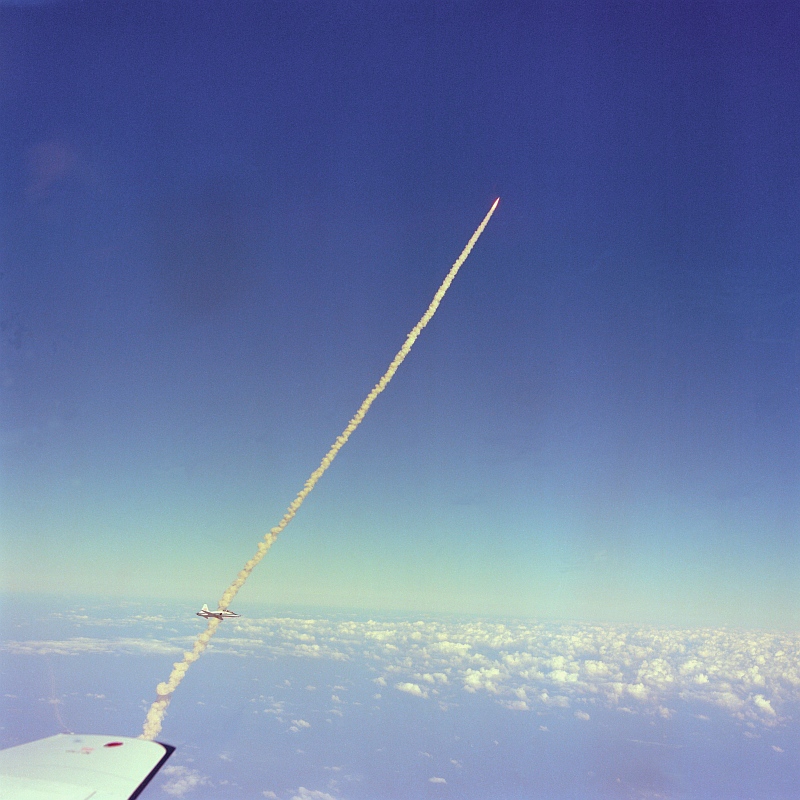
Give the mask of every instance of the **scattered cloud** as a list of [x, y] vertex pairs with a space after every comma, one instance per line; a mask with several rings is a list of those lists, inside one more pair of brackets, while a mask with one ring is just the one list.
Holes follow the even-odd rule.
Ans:
[[424, 698], [428, 698], [428, 693], [421, 688], [418, 684], [409, 682], [403, 682], [395, 684], [395, 688], [400, 691], [405, 692], [418, 697]]
[[[525, 623], [501, 624], [482, 621], [387, 621], [272, 617], [236, 620], [215, 638], [212, 652], [277, 658], [285, 656], [355, 662], [366, 659], [376, 671], [372, 679], [378, 688], [389, 686], [422, 699], [431, 699], [443, 709], [458, 703], [463, 694], [484, 694], [511, 711], [526, 712], [565, 709], [598, 708], [670, 718], [682, 702], [719, 710], [761, 728], [784, 724], [792, 713], [789, 707], [800, 702], [800, 633], [711, 629], [684, 629], [615, 625]], [[173, 634], [169, 636], [95, 638], [84, 635], [66, 639], [2, 642], [0, 649], [15, 655], [172, 654], [183, 652], [191, 638]], [[274, 714], [277, 719], [289, 718], [282, 705], [269, 696], [253, 699], [258, 713]], [[167, 617], [139, 615], [135, 624], [159, 627], [159, 633], [175, 622]], [[84, 634], [95, 621], [81, 608], [67, 617]], [[332, 704], [342, 708], [343, 687], [333, 687]], [[132, 624], [130, 619], [102, 619], [104, 625]]]
[[430, 783], [437, 784], [445, 784], [447, 783], [446, 779], [442, 777], [435, 776], [428, 779]]
[[775, 712], [769, 700], [767, 700], [762, 694], [756, 694], [753, 698], [753, 702], [756, 707], [763, 712], [773, 717], [775, 716]]
[[201, 775], [198, 771], [182, 766], [172, 766], [168, 765], [162, 769], [162, 775], [167, 776], [168, 780], [162, 785], [162, 789], [165, 793], [173, 796], [180, 797], [201, 787], [209, 786], [211, 782], [207, 776]]
[[159, 640], [130, 638], [107, 639], [84, 637], [77, 637], [65, 640], [41, 641], [5, 641], [0, 645], [0, 649], [15, 655], [65, 655], [70, 656], [88, 654], [172, 654], [183, 652], [186, 644]]
[[297, 793], [293, 795], [292, 800], [337, 800], [334, 796], [328, 793], [318, 790], [309, 790], [302, 786], [298, 788]]

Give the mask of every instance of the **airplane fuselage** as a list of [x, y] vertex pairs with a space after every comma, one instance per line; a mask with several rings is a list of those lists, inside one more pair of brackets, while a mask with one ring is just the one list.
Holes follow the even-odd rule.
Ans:
[[195, 613], [196, 615], [207, 619], [214, 618], [221, 621], [227, 618], [235, 618], [241, 616], [238, 614], [228, 610], [219, 608], [215, 611], [210, 610], [207, 605], [204, 605], [201, 611]]

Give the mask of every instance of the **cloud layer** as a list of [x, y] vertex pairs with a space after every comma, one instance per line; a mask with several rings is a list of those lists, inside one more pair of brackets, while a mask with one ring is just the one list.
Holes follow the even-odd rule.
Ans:
[[[516, 713], [563, 708], [580, 720], [590, 719], [593, 707], [670, 717], [680, 702], [700, 703], [724, 711], [751, 724], [771, 726], [786, 722], [800, 699], [800, 634], [719, 629], [685, 629], [583, 624], [501, 623], [482, 621], [389, 621], [287, 617], [236, 620], [218, 635], [210, 651], [219, 653], [368, 663], [378, 688], [403, 693], [420, 702], [437, 702], [444, 708], [468, 695], [484, 695]], [[1, 648], [16, 655], [110, 653], [172, 654], [183, 651], [188, 637], [144, 638], [129, 637], [97, 638], [84, 636], [48, 641], [6, 641]], [[305, 727], [303, 719], [292, 721], [298, 731]], [[138, 618], [130, 624], [151, 624]]]

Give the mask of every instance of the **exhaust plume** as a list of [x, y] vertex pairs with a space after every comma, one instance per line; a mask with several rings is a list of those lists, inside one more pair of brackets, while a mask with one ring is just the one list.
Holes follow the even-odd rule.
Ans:
[[[377, 396], [385, 389], [408, 354], [422, 331], [434, 315], [442, 299], [488, 223], [499, 202], [498, 197], [451, 268], [422, 317], [414, 327], [382, 377], [369, 393], [342, 433], [337, 438], [317, 468], [311, 474], [298, 494], [288, 507], [280, 522], [268, 532], [258, 544], [256, 553], [244, 566], [230, 586], [225, 590], [219, 602], [219, 608], [227, 609], [254, 569], [267, 553], [280, 534], [292, 520], [306, 498], [366, 415]], [[140, 738], [152, 740], [160, 733], [165, 715], [173, 693], [185, 675], [190, 665], [200, 657], [220, 624], [220, 620], [210, 617], [206, 630], [198, 635], [192, 650], [184, 653], [184, 659], [174, 664], [173, 669], [167, 681], [157, 685], [157, 698], [149, 709]]]

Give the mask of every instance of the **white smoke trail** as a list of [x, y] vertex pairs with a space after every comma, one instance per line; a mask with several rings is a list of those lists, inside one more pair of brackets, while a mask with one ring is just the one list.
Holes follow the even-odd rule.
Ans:
[[63, 733], [72, 734], [74, 733], [65, 724], [60, 708], [62, 704], [62, 700], [56, 696], [55, 676], [49, 656], [46, 656], [51, 682], [51, 696], [49, 702], [52, 706], [54, 711], [54, 714], [61, 728]]
[[[233, 582], [224, 592], [219, 602], [219, 608], [226, 610], [255, 567], [263, 558], [281, 533], [291, 521], [308, 495], [364, 418], [376, 398], [387, 386], [424, 328], [434, 315], [442, 299], [488, 223], [499, 202], [497, 198], [444, 279], [426, 311], [408, 335], [404, 343], [384, 374], [367, 396], [342, 433], [337, 438], [317, 468], [310, 476], [277, 525], [270, 530], [258, 544], [256, 553], [244, 566]], [[148, 711], [141, 738], [152, 740], [160, 733], [166, 711], [173, 693], [183, 678], [191, 663], [197, 660], [218, 628], [220, 620], [211, 618], [205, 631], [198, 636], [191, 651], [185, 652], [183, 661], [175, 663], [168, 680], [157, 686], [157, 698]]]
[[140, 738], [151, 740], [157, 736], [161, 730], [166, 711], [173, 693], [182, 680], [191, 664], [199, 658], [222, 621], [216, 618], [209, 618], [206, 630], [199, 634], [193, 645], [193, 650], [185, 652], [183, 660], [174, 664], [173, 669], [167, 681], [158, 684], [156, 690], [157, 698], [152, 704], [147, 714]]

